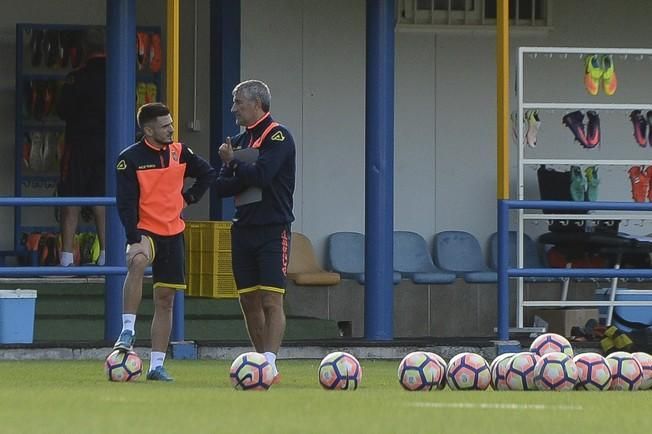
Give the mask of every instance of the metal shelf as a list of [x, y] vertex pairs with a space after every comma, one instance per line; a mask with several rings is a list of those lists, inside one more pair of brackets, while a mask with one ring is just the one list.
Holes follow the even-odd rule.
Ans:
[[565, 54], [612, 54], [635, 55], [652, 55], [652, 49], [632, 48], [603, 48], [581, 47], [519, 47], [519, 54], [536, 53]]
[[[652, 159], [592, 159], [526, 158], [525, 148], [522, 144], [525, 133], [523, 123], [525, 111], [534, 109], [543, 110], [604, 110], [625, 111], [638, 110], [645, 111], [652, 110], [652, 104], [626, 101], [613, 96], [610, 102], [571, 102], [549, 101], [528, 101], [524, 95], [526, 70], [525, 61], [533, 62], [537, 56], [561, 62], [573, 55], [603, 55], [632, 56], [632, 59], [641, 60], [648, 56], [652, 58], [652, 49], [637, 48], [633, 49], [625, 48], [563, 47], [519, 47], [518, 52], [517, 80], [518, 136], [518, 200], [525, 201], [525, 167], [539, 165], [626, 166], [652, 166]], [[588, 214], [572, 214], [570, 210], [560, 207], [562, 214], [527, 213], [522, 209], [518, 209], [518, 234], [524, 234], [524, 221], [557, 221], [571, 220], [575, 221], [634, 220], [642, 222], [652, 220], [652, 213], [639, 209], [622, 211], [614, 209], [608, 213]], [[632, 301], [615, 301], [614, 296], [618, 278], [611, 278], [611, 299], [606, 301], [587, 300], [579, 301], [555, 300], [550, 301], [532, 300], [525, 300], [524, 279], [518, 276], [516, 321], [519, 328], [523, 328], [524, 307], [608, 306], [608, 322], [612, 317], [614, 306], [652, 306], [652, 302]], [[518, 267], [523, 268], [523, 241], [519, 238], [517, 249]], [[640, 67], [651, 69], [648, 62], [639, 62]], [[570, 60], [577, 62], [577, 58]]]
[[522, 105], [522, 109], [540, 109], [538, 110], [555, 109], [582, 110], [639, 110], [643, 111], [648, 110], [652, 110], [652, 104], [631, 104], [609, 103], [558, 103], [536, 102], [522, 103]]
[[528, 159], [526, 158], [521, 160], [522, 164], [527, 165], [600, 165], [623, 166], [629, 166], [652, 165], [652, 160], [643, 160], [639, 159], [631, 160], [591, 159]]
[[522, 218], [526, 220], [608, 220], [652, 220], [652, 214], [538, 214], [526, 213], [522, 214]]

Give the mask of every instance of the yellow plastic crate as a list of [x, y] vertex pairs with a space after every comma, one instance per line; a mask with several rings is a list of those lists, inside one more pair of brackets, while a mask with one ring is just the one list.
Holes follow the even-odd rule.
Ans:
[[186, 268], [187, 294], [193, 296], [220, 298], [238, 298], [232, 271], [231, 252], [231, 238], [230, 231], [232, 223], [227, 221], [188, 221], [184, 232], [186, 249]]

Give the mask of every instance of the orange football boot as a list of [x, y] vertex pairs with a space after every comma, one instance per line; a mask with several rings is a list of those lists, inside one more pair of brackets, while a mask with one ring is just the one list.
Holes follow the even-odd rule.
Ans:
[[597, 55], [591, 55], [586, 57], [585, 63], [585, 67], [584, 82], [586, 90], [592, 95], [597, 95], [599, 90], [600, 81], [603, 75], [603, 71], [602, 66], [600, 59]]

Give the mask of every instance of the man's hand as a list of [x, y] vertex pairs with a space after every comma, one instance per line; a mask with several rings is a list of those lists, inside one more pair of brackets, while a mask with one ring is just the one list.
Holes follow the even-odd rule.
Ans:
[[227, 137], [225, 141], [219, 148], [218, 152], [221, 158], [225, 164], [229, 164], [234, 158], [234, 154], [233, 149], [231, 143], [231, 138]]
[[145, 235], [141, 235], [141, 241], [138, 243], [134, 243], [126, 246], [126, 258], [127, 266], [130, 267], [134, 258], [138, 255], [143, 255], [146, 257], [148, 265], [152, 263], [153, 259], [152, 254], [152, 246], [151, 241], [149, 237]]

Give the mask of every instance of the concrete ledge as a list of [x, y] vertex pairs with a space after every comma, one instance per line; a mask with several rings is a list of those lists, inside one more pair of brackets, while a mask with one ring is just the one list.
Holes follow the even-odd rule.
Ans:
[[[471, 352], [479, 354], [489, 361], [494, 359], [498, 353], [500, 345], [488, 339], [484, 342], [472, 345], [434, 345], [414, 343], [401, 344], [394, 342], [389, 342], [385, 345], [375, 343], [368, 345], [361, 344], [331, 343], [322, 345], [316, 344], [300, 345], [292, 344], [282, 347], [278, 359], [309, 359], [320, 360], [327, 354], [334, 351], [343, 351], [348, 352], [361, 359], [378, 359], [399, 360], [409, 353], [418, 350], [433, 352], [448, 360], [457, 354], [464, 352]], [[53, 348], [13, 348], [0, 350], [0, 361], [51, 360], [104, 360], [111, 351], [112, 347], [79, 348], [51, 347]], [[252, 350], [251, 346], [244, 344], [238, 345], [196, 345], [197, 358], [201, 360], [232, 360], [240, 354]], [[575, 353], [594, 352], [600, 353], [599, 342], [594, 342], [578, 346], [574, 345]], [[136, 347], [135, 351], [144, 360], [149, 360], [151, 348], [147, 347]], [[519, 341], [509, 341], [513, 350]]]

